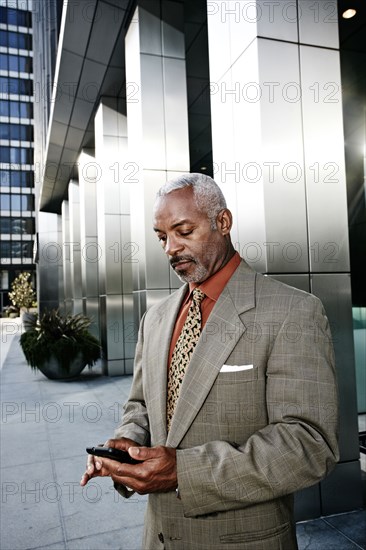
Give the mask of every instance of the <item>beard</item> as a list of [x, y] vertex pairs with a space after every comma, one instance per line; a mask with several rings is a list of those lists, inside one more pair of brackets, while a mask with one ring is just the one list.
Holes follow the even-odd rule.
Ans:
[[[208, 269], [198, 260], [190, 256], [178, 256], [170, 259], [170, 264], [180, 280], [184, 282], [189, 283], [193, 282], [196, 283], [204, 281], [208, 275]], [[178, 271], [175, 267], [177, 263], [184, 261], [191, 261], [194, 265], [193, 272], [191, 269], [190, 272], [182, 269]]]

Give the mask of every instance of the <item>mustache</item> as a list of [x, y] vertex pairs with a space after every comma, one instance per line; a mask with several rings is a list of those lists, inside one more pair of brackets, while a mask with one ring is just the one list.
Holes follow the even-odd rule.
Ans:
[[191, 256], [175, 256], [169, 260], [169, 262], [172, 268], [174, 269], [176, 265], [180, 262], [187, 261], [191, 261], [195, 263], [196, 263], [196, 260]]

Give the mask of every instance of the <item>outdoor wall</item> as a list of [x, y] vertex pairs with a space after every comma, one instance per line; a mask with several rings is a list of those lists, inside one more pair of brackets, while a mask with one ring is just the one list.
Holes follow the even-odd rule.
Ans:
[[171, 271], [152, 228], [152, 213], [156, 192], [165, 181], [189, 170], [188, 125], [184, 38], [183, 29], [184, 21], [183, 2], [166, 0], [150, 1], [143, 0], [135, 11], [126, 36], [127, 125], [128, 133], [128, 158], [134, 168], [133, 181], [131, 187], [131, 239], [136, 247], [135, 261], [133, 265], [133, 287], [135, 322], [137, 325], [145, 309], [163, 298], [180, 285], [178, 279]]
[[338, 45], [337, 5], [336, 1], [311, 3], [300, 0], [296, 3], [278, 2], [272, 5], [267, 2], [208, 2], [208, 22], [213, 158], [215, 178], [225, 192], [235, 220], [233, 236], [238, 250], [255, 269], [296, 287], [312, 292], [321, 298], [326, 308], [332, 329], [338, 374], [341, 418], [340, 435], [341, 460], [334, 473], [321, 484], [301, 493], [297, 501], [299, 517], [311, 516], [316, 508], [320, 516], [361, 506], [360, 475], [352, 323], [347, 209], [340, 69]]

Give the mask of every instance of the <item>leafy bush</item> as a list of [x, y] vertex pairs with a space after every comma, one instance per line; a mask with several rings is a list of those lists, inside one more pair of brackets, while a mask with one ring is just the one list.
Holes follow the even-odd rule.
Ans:
[[35, 369], [53, 356], [56, 357], [64, 371], [68, 372], [71, 361], [80, 353], [86, 366], [92, 367], [101, 356], [101, 348], [99, 342], [88, 330], [91, 323], [90, 319], [81, 314], [71, 315], [72, 314], [63, 315], [57, 310], [51, 310], [45, 311], [41, 317], [35, 320], [32, 327], [21, 335], [20, 343], [28, 364]]
[[19, 309], [22, 308], [26, 308], [27, 310], [34, 305], [36, 298], [36, 294], [29, 280], [32, 274], [28, 272], [23, 272], [13, 281], [12, 285], [12, 289], [9, 293], [9, 297], [13, 305]]

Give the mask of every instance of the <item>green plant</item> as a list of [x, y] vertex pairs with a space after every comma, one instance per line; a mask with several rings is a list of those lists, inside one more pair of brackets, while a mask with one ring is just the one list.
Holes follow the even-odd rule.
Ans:
[[57, 310], [50, 310], [43, 313], [40, 318], [36, 319], [30, 329], [22, 334], [20, 339], [20, 343], [28, 364], [34, 369], [41, 366], [53, 356], [59, 361], [62, 370], [68, 372], [71, 361], [79, 354], [81, 353], [84, 364], [92, 367], [101, 356], [101, 348], [99, 342], [88, 330], [91, 324], [91, 320], [87, 317], [81, 314], [70, 315], [72, 314], [63, 315]]
[[19, 309], [22, 308], [28, 309], [33, 306], [36, 298], [36, 294], [29, 280], [32, 274], [28, 272], [24, 272], [19, 275], [15, 279], [12, 284], [12, 289], [9, 293], [9, 297], [13, 305]]

